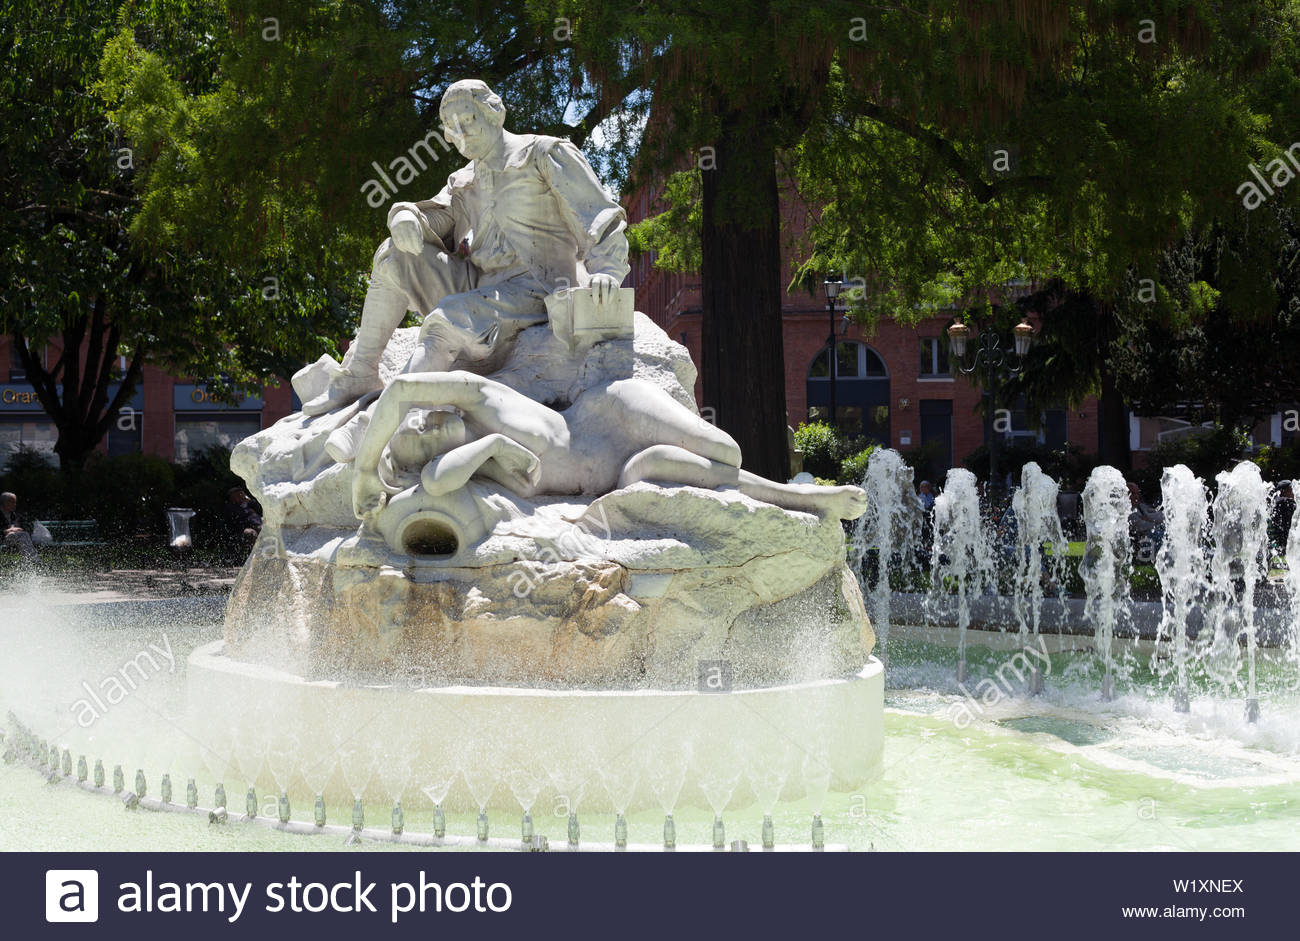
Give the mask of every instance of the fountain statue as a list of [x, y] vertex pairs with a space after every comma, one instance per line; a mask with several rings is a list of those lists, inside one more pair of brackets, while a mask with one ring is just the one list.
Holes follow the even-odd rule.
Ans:
[[[634, 291], [617, 286], [628, 270], [624, 212], [573, 145], [555, 138], [506, 132], [502, 101], [482, 82], [456, 82], [443, 97], [441, 115], [447, 135], [469, 162], [431, 201], [395, 204], [388, 217], [390, 236], [378, 250], [357, 336], [341, 363], [326, 356], [293, 376], [304, 409], [238, 444], [230, 462], [265, 508], [264, 527], [231, 595], [222, 642], [198, 650], [190, 664], [195, 702], [293, 701], [279, 721], [295, 723], [296, 740], [324, 742], [356, 697], [326, 695], [330, 683], [375, 693], [374, 708], [394, 711], [415, 743], [504, 739], [518, 721], [555, 748], [552, 767], [527, 771], [553, 777], [579, 732], [607, 738], [593, 748], [615, 754], [669, 703], [660, 693], [702, 696], [721, 689], [743, 692], [729, 711], [715, 704], [705, 721], [756, 725], [775, 715], [794, 741], [827, 743], [816, 760], [843, 785], [858, 784], [879, 757], [882, 681], [860, 588], [847, 565], [843, 521], [858, 518], [867, 506], [863, 489], [767, 481], [743, 469], [736, 441], [700, 416], [693, 393], [696, 372], [685, 349], [632, 307]], [[429, 696], [454, 690], [458, 716], [480, 709], [470, 728], [451, 730], [432, 713]], [[747, 752], [703, 777], [721, 781], [763, 762]], [[504, 746], [489, 760], [504, 778], [517, 771]], [[425, 315], [420, 328], [395, 329], [409, 308]], [[634, 692], [653, 694], [650, 712], [637, 713]], [[605, 767], [606, 778], [635, 779], [626, 769]], [[620, 792], [620, 813], [637, 802]]]

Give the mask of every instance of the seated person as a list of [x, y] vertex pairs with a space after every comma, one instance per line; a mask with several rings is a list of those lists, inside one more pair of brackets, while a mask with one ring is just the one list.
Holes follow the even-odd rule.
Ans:
[[244, 488], [237, 486], [229, 489], [226, 502], [222, 505], [221, 514], [224, 534], [228, 543], [246, 550], [252, 546], [260, 532], [263, 520], [251, 507], [251, 500]]
[[25, 563], [33, 563], [38, 561], [38, 555], [32, 540], [33, 524], [17, 513], [17, 496], [11, 492], [5, 492], [0, 495], [0, 525], [3, 529], [5, 545], [17, 548], [21, 560]]
[[[393, 480], [391, 444], [409, 452], [416, 443], [427, 460], [419, 479], [425, 490], [437, 497], [462, 488], [474, 476], [487, 477], [523, 497], [545, 494], [604, 494], [642, 480], [708, 488], [733, 487], [754, 499], [797, 510], [851, 520], [861, 515], [867, 503], [862, 488], [776, 483], [740, 469], [741, 454], [735, 440], [644, 379], [624, 379], [584, 391], [563, 413], [549, 408], [496, 381], [470, 372], [409, 373], [394, 380], [376, 401], [354, 458], [353, 501], [357, 517], [369, 520], [383, 508], [389, 495], [404, 489], [404, 481]], [[431, 409], [412, 425], [408, 415], [412, 409]]]
[[1153, 564], [1163, 536], [1164, 514], [1143, 501], [1139, 484], [1131, 481], [1127, 484], [1130, 503], [1129, 526], [1134, 549], [1134, 561], [1140, 564]]

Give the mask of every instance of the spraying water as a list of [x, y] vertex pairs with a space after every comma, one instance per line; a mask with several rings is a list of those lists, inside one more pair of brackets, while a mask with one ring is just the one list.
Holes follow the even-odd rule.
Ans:
[[1038, 463], [1030, 461], [1022, 469], [1021, 486], [1012, 497], [1011, 507], [1016, 521], [1015, 610], [1021, 634], [1039, 634], [1041, 625], [1045, 577], [1054, 587], [1059, 600], [1064, 594], [1064, 559], [1068, 547], [1057, 508], [1059, 484], [1043, 473]]
[[1256, 673], [1257, 640], [1255, 618], [1255, 591], [1260, 578], [1267, 573], [1267, 528], [1270, 485], [1263, 481], [1257, 464], [1243, 461], [1230, 472], [1222, 472], [1217, 476], [1218, 492], [1213, 505], [1213, 527], [1214, 551], [1211, 562], [1210, 581], [1214, 627], [1212, 646], [1206, 661], [1210, 673], [1227, 688], [1236, 684], [1240, 665], [1240, 636], [1244, 632], [1247, 645], [1247, 716], [1253, 722], [1258, 716]]
[[966, 637], [970, 619], [970, 597], [984, 592], [995, 584], [994, 554], [989, 534], [982, 521], [975, 475], [970, 470], [954, 468], [948, 471], [943, 492], [936, 498], [934, 508], [934, 541], [932, 549], [930, 597], [927, 604], [933, 606], [952, 589], [956, 598], [958, 630], [958, 682], [964, 681], [966, 672]]
[[1080, 566], [1080, 574], [1085, 586], [1087, 616], [1094, 629], [1095, 645], [1103, 659], [1102, 699], [1108, 701], [1114, 698], [1114, 661], [1113, 640], [1117, 622], [1129, 616], [1131, 556], [1129, 529], [1130, 498], [1127, 485], [1121, 473], [1113, 467], [1101, 466], [1092, 470], [1083, 493], [1083, 507], [1087, 533], [1085, 554]]
[[1289, 656], [1296, 671], [1300, 674], [1300, 512], [1296, 512], [1292, 517], [1289, 530], [1286, 552], [1287, 570], [1285, 577], [1286, 593], [1290, 605], [1289, 648]]
[[[1152, 659], [1152, 670], [1161, 674], [1167, 669], [1164, 665], [1171, 662], [1175, 677], [1174, 703], [1176, 711], [1187, 712], [1190, 707], [1187, 676], [1189, 653], [1187, 631], [1188, 620], [1194, 605], [1204, 596], [1208, 588], [1207, 565], [1203, 547], [1208, 528], [1208, 497], [1203, 483], [1184, 465], [1178, 465], [1164, 470], [1161, 484], [1165, 531], [1164, 539], [1156, 555], [1155, 563], [1162, 588], [1162, 616], [1156, 652]], [[1172, 642], [1172, 660], [1165, 660], [1163, 647]]]
[[[866, 474], [861, 485], [867, 494], [867, 510], [856, 522], [850, 544], [849, 566], [862, 581], [871, 620], [877, 635], [881, 657], [887, 665], [887, 646], [890, 623], [890, 593], [889, 570], [894, 564], [905, 569], [912, 563], [920, 540], [922, 509], [913, 487], [913, 469], [905, 464], [899, 453], [891, 449], [877, 449], [870, 455]], [[876, 549], [877, 559], [874, 584], [863, 573], [863, 560], [870, 549]]]

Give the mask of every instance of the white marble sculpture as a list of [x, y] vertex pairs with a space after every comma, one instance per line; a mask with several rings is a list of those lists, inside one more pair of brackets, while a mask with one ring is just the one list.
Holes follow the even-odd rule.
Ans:
[[[862, 489], [773, 482], [741, 469], [740, 449], [728, 434], [700, 417], [692, 392], [696, 374], [686, 350], [632, 307], [632, 290], [617, 287], [628, 268], [623, 212], [567, 141], [504, 132], [500, 100], [481, 82], [457, 82], [445, 94], [441, 115], [460, 152], [472, 160], [433, 201], [393, 206], [356, 338], [342, 364], [324, 358], [293, 377], [305, 408], [237, 446], [231, 461], [266, 510], [263, 534], [232, 597], [225, 630], [230, 649], [356, 676], [417, 672], [428, 680], [658, 688], [690, 686], [697, 658], [726, 657], [742, 686], [848, 674], [861, 669], [873, 642], [856, 582], [846, 568], [842, 521], [866, 509]], [[421, 329], [394, 329], [409, 306], [427, 313]], [[288, 625], [274, 614], [287, 610], [300, 619]]]
[[524, 325], [546, 321], [546, 296], [580, 286], [590, 286], [601, 300], [615, 293], [628, 271], [625, 211], [601, 184], [580, 151], [566, 140], [538, 135], [517, 135], [504, 130], [505, 109], [500, 98], [482, 81], [458, 81], [448, 88], [439, 107], [444, 133], [470, 164], [452, 174], [443, 190], [427, 201], [394, 203], [388, 214], [389, 237], [377, 250], [357, 336], [340, 366], [333, 370], [326, 390], [303, 405], [305, 414], [319, 414], [347, 404], [379, 388], [378, 363], [386, 345], [408, 310], [424, 314], [420, 345], [407, 367], [412, 371], [446, 370], [459, 355], [482, 362]]

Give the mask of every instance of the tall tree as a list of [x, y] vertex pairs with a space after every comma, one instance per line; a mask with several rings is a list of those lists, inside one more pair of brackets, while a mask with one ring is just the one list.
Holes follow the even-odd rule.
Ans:
[[1127, 318], [1128, 329], [1109, 357], [1123, 392], [1139, 414], [1177, 416], [1196, 423], [1211, 421], [1232, 432], [1246, 429], [1283, 407], [1300, 403], [1300, 254], [1300, 212], [1277, 201], [1227, 220], [1196, 237], [1190, 235], [1168, 253], [1153, 290], [1156, 315]]
[[[781, 228], [780, 224], [778, 154], [798, 140], [811, 120], [847, 23], [849, 4], [784, 2], [638, 4], [565, 0], [552, 10], [573, 27], [574, 63], [608, 106], [641, 112], [643, 122], [632, 179], [643, 182], [693, 166], [701, 180], [697, 190], [676, 176], [674, 187], [699, 192], [699, 269], [702, 280], [702, 403], [739, 442], [747, 468], [779, 480], [788, 475], [782, 337]], [[683, 233], [669, 231], [665, 258], [695, 259], [695, 250], [672, 245]]]
[[1300, 6], [1290, 0], [1269, 0], [1213, 8], [1194, 2], [1164, 4], [1147, 14], [1126, 2], [997, 2], [981, 4], [937, 1], [908, 8], [878, 8], [862, 13], [861, 46], [838, 62], [827, 88], [827, 121], [817, 123], [801, 142], [796, 166], [802, 193], [818, 209], [811, 229], [816, 248], [802, 273], [806, 278], [828, 268], [856, 273], [868, 284], [857, 308], [865, 323], [886, 315], [906, 323], [945, 309], [977, 308], [1001, 302], [1009, 282], [1044, 284], [1034, 306], [1044, 315], [1044, 343], [1030, 362], [1051, 365], [1038, 377], [1065, 399], [1093, 393], [1102, 399], [1102, 456], [1122, 466], [1127, 460], [1127, 420], [1112, 353], [1125, 331], [1118, 315], [1154, 317], [1155, 308], [1129, 305], [1125, 294], [1146, 279], [1154, 282], [1166, 249], [1184, 234], [1236, 213], [1249, 162], [1276, 156], [1286, 144], [1300, 99], [1296, 77]]
[[[146, 360], [170, 367], [174, 372], [213, 379], [226, 392], [255, 386], [319, 351], [319, 324], [335, 322], [337, 306], [323, 280], [310, 280], [290, 266], [271, 289], [254, 272], [178, 246], [152, 243], [132, 231], [143, 206], [137, 173], [142, 143], [113, 122], [98, 91], [100, 56], [120, 21], [136, 21], [142, 39], [187, 82], [211, 82], [226, 24], [217, 6], [181, 3], [134, 4], [118, 0], [77, 0], [56, 6], [24, 0], [6, 0], [0, 56], [0, 321], [59, 436], [54, 448], [65, 468], [79, 467], [104, 436], [119, 407], [131, 397]], [[43, 353], [52, 341], [60, 351], [51, 361]]]

